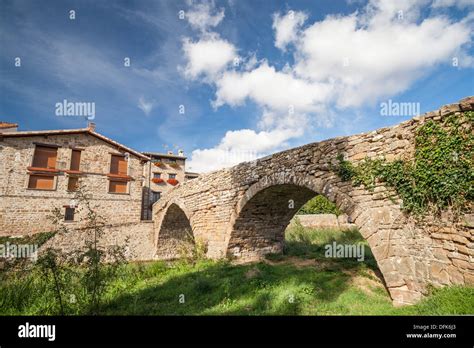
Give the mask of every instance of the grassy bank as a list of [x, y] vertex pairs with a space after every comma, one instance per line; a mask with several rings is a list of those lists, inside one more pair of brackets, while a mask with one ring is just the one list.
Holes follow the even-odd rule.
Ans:
[[[334, 242], [341, 243], [365, 243], [357, 231], [342, 232], [309, 230], [298, 226], [287, 232], [287, 244], [283, 255], [270, 255], [267, 260], [255, 264], [241, 265], [206, 260], [190, 261], [135, 263], [122, 266], [114, 280], [108, 288], [100, 313], [107, 315], [330, 315], [426, 315], [449, 314], [474, 314], [474, 287], [453, 287], [434, 290], [430, 296], [417, 305], [400, 308], [394, 308], [381, 280], [373, 257], [367, 247], [364, 262], [358, 262], [353, 259], [329, 259], [324, 257], [324, 245]], [[0, 286], [0, 313], [6, 315], [25, 315], [54, 314], [58, 311], [52, 290], [44, 282], [40, 273], [32, 269], [27, 275], [9, 276]], [[70, 281], [65, 290], [66, 314], [85, 314], [84, 295], [79, 284]], [[82, 272], [79, 268], [70, 272]]]

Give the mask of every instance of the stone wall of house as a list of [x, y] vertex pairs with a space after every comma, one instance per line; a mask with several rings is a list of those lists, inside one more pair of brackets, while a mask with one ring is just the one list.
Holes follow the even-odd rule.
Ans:
[[246, 260], [257, 259], [266, 253], [281, 251], [284, 240], [284, 232], [291, 219], [303, 204], [317, 194], [322, 194], [337, 205], [359, 229], [371, 248], [395, 304], [415, 303], [426, 293], [428, 284], [439, 286], [449, 284], [474, 284], [474, 229], [464, 218], [459, 221], [447, 215], [441, 220], [432, 218], [422, 222], [416, 221], [401, 211], [401, 200], [396, 198], [396, 193], [379, 182], [373, 191], [344, 182], [332, 169], [338, 165], [337, 155], [342, 153], [346, 159], [356, 164], [365, 158], [383, 157], [389, 161], [413, 157], [415, 130], [429, 119], [438, 122], [448, 115], [474, 110], [474, 97], [468, 97], [455, 104], [446, 105], [437, 110], [396, 125], [357, 135], [335, 138], [295, 148], [253, 161], [240, 164], [234, 167], [202, 175], [196, 179], [182, 183], [153, 206], [155, 229], [154, 244], [159, 243], [161, 229], [169, 208], [174, 205], [180, 208], [189, 221], [195, 238], [207, 244], [209, 258], [231, 257]]
[[153, 179], [154, 173], [160, 173], [162, 178], [164, 182], [158, 184], [154, 183], [150, 180], [150, 187], [153, 191], [160, 192], [163, 194], [167, 193], [173, 186], [167, 182], [170, 174], [175, 174], [177, 182], [185, 182], [185, 159], [176, 159], [176, 163], [171, 162], [166, 158], [162, 158], [161, 165], [157, 166], [152, 163], [149, 163], [150, 179]]
[[[96, 211], [108, 221], [132, 222], [139, 223], [140, 219], [143, 172], [143, 165], [137, 156], [130, 154], [128, 162], [128, 173], [133, 178], [129, 183], [129, 194], [120, 194], [108, 193], [109, 181], [107, 175], [110, 170], [111, 153], [120, 153], [117, 148], [91, 135], [82, 133], [78, 134], [19, 137], [4, 137], [0, 142], [0, 236], [12, 235], [16, 236], [48, 231], [54, 228], [47, 216], [51, 214], [54, 208], [59, 208], [63, 214], [67, 205], [74, 199], [75, 193], [67, 191], [68, 175], [63, 171], [70, 168], [71, 154], [71, 148], [82, 148], [80, 170], [85, 173], [81, 180], [81, 184], [85, 185], [91, 204], [96, 207]], [[28, 189], [29, 174], [27, 168], [32, 165], [35, 143], [58, 145], [57, 168], [61, 172], [56, 176], [55, 190], [44, 190]], [[67, 223], [76, 228], [82, 227], [85, 210], [79, 204], [74, 221]]]

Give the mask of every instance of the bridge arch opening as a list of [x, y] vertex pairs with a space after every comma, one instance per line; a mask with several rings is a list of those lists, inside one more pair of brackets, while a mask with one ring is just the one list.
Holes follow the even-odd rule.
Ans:
[[157, 256], [161, 259], [174, 259], [190, 255], [194, 247], [194, 236], [190, 221], [185, 211], [177, 203], [171, 203], [164, 213], [159, 230], [156, 243], [157, 249]]
[[[321, 195], [337, 205], [338, 209], [349, 216], [354, 215], [360, 215], [354, 221], [363, 239], [365, 239], [377, 264], [377, 275], [389, 291], [393, 299], [400, 303], [411, 303], [408, 301], [404, 301], [405, 289], [392, 289], [387, 281], [387, 276], [390, 283], [399, 282], [401, 276], [392, 269], [387, 267], [387, 261], [383, 254], [386, 250], [386, 244], [377, 245], [377, 241], [382, 239], [377, 234], [378, 229], [384, 233], [385, 224], [393, 224], [393, 219], [387, 217], [383, 214], [384, 219], [366, 219], [365, 215], [374, 215], [374, 209], [362, 209], [346, 194], [340, 190], [338, 186], [329, 182], [314, 178], [291, 175], [291, 176], [276, 174], [262, 179], [250, 187], [237, 203], [231, 220], [226, 251], [226, 256], [245, 262], [258, 260], [267, 254], [284, 252], [285, 243], [285, 232], [291, 220], [305, 203], [317, 195]], [[388, 212], [377, 208], [378, 213]], [[358, 236], [348, 236], [350, 240], [356, 237]]]
[[244, 203], [236, 217], [233, 226], [227, 249], [227, 256], [236, 257], [242, 260], [252, 260], [257, 259], [266, 254], [282, 252], [284, 247], [285, 231], [290, 222], [293, 217], [305, 203], [318, 194], [316, 191], [305, 186], [290, 183], [288, 184], [277, 184], [266, 187], [260, 190], [253, 195]]

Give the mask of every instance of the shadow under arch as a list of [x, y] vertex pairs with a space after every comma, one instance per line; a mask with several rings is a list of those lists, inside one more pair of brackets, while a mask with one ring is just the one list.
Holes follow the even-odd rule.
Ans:
[[161, 211], [157, 214], [157, 218], [155, 222], [155, 229], [157, 232], [155, 239], [156, 257], [163, 260], [167, 260], [174, 259], [189, 255], [191, 253], [194, 246], [194, 235], [191, 225], [189, 212], [181, 202], [176, 201], [167, 202], [167, 205], [161, 208]]
[[338, 187], [320, 179], [301, 175], [282, 173], [276, 173], [269, 176], [264, 177], [248, 188], [236, 205], [230, 223], [230, 229], [227, 234], [226, 253], [227, 257], [236, 257], [244, 261], [256, 260], [269, 253], [281, 252], [283, 248], [285, 230], [293, 216], [306, 202], [318, 194], [322, 194], [337, 205], [343, 211], [350, 214], [354, 208], [354, 204], [347, 195], [339, 191]]

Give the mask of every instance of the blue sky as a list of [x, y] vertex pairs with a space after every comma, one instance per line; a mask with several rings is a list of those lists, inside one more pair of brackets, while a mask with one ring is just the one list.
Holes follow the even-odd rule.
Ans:
[[[258, 1], [242, 0], [206, 2], [192, 1], [20, 1], [0, 0], [0, 52], [0, 120], [20, 123], [20, 130], [71, 128], [85, 127], [88, 121], [83, 117], [55, 115], [55, 105], [65, 99], [72, 102], [94, 102], [96, 109], [95, 123], [99, 132], [140, 151], [162, 151], [183, 149], [188, 157], [188, 169], [198, 171], [213, 170], [291, 147], [336, 136], [354, 134], [401, 122], [412, 115], [382, 116], [379, 104], [387, 101], [419, 103], [421, 113], [474, 94], [472, 31], [474, 19], [472, 0], [360, 1]], [[21, 67], [14, 66], [16, 57], [21, 58]], [[125, 57], [130, 58], [131, 66], [124, 66]], [[75, 19], [70, 19], [70, 10], [75, 10]]]

